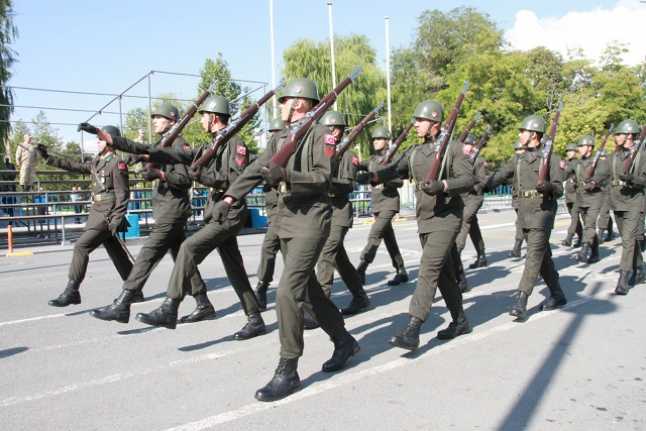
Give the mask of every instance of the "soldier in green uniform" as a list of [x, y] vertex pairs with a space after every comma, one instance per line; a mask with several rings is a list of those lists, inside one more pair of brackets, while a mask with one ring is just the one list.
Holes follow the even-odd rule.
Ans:
[[538, 183], [539, 168], [544, 159], [540, 148], [541, 140], [546, 128], [545, 121], [538, 116], [530, 115], [523, 120], [520, 127], [519, 140], [525, 149], [525, 153], [516, 160], [511, 160], [490, 178], [490, 183], [496, 185], [512, 177], [518, 194], [518, 219], [527, 243], [527, 255], [524, 269], [510, 314], [522, 322], [527, 318], [527, 301], [540, 273], [550, 292], [550, 296], [541, 305], [541, 310], [551, 310], [565, 305], [567, 300], [560, 286], [558, 273], [554, 267], [549, 239], [557, 209], [557, 198], [563, 194], [562, 179], [563, 177], [559, 157], [552, 154], [549, 163], [549, 174], [548, 181]]
[[[396, 274], [393, 279], [389, 280], [388, 285], [397, 285], [408, 281], [408, 277], [392, 225], [392, 220], [400, 209], [400, 198], [398, 190], [404, 184], [400, 178], [396, 178], [383, 184], [374, 184], [371, 188], [371, 204], [374, 217], [374, 222], [368, 235], [368, 242], [361, 253], [360, 262], [357, 269], [365, 285], [365, 274], [368, 266], [373, 262], [382, 239], [383, 239], [395, 270]], [[388, 130], [381, 125], [372, 130], [371, 135], [373, 148], [375, 152], [368, 161], [362, 164], [361, 168], [370, 172], [374, 172], [382, 166], [382, 160], [387, 152], [388, 141], [390, 137]]]
[[[523, 233], [518, 214], [519, 203], [518, 198], [518, 190], [516, 185], [512, 182], [512, 207], [516, 213], [515, 230], [514, 245], [511, 252], [509, 253], [510, 257], [517, 258], [521, 258], [521, 250], [524, 239]], [[525, 150], [524, 146], [518, 141], [514, 145], [514, 162], [517, 166], [521, 157]]]
[[471, 332], [471, 327], [465, 316], [462, 303], [462, 295], [457, 282], [460, 276], [456, 273], [459, 258], [456, 245], [456, 238], [462, 224], [463, 207], [462, 194], [472, 189], [475, 182], [472, 163], [465, 157], [458, 143], [452, 143], [447, 147], [438, 179], [430, 183], [426, 183], [425, 178], [441, 145], [441, 122], [443, 118], [443, 109], [439, 102], [428, 100], [418, 104], [414, 113], [415, 127], [418, 137], [423, 138], [425, 143], [410, 148], [397, 163], [376, 172], [373, 182], [385, 182], [402, 177], [409, 178], [415, 183], [416, 193], [416, 210], [419, 236], [423, 250], [419, 268], [417, 285], [409, 307], [409, 321], [407, 327], [389, 340], [392, 345], [413, 351], [418, 348], [421, 327], [428, 316], [438, 287], [450, 312], [452, 321], [447, 328], [438, 332], [438, 339], [449, 339]]
[[[609, 169], [607, 161], [600, 159], [593, 175], [590, 179], [586, 177], [586, 170], [593, 164], [592, 150], [594, 146], [594, 137], [590, 135], [585, 135], [578, 141], [579, 161], [570, 168], [574, 171], [577, 184], [576, 188], [577, 194], [576, 205], [583, 221], [583, 244], [577, 258], [580, 262], [593, 263], [599, 261], [599, 240], [597, 236], [596, 224], [602, 201], [602, 187], [607, 183], [609, 176]], [[572, 174], [571, 170], [565, 174]]]
[[[117, 157], [105, 141], [98, 140], [98, 155], [91, 160], [83, 163], [50, 155], [43, 144], [37, 144], [36, 149], [48, 164], [65, 170], [87, 174], [91, 176], [92, 203], [87, 221], [82, 234], [75, 243], [66, 288], [57, 298], [49, 301], [49, 305], [59, 307], [82, 303], [79, 289], [86, 273], [90, 253], [103, 244], [109, 256], [124, 281], [132, 270], [132, 263], [123, 245], [115, 235], [127, 228], [126, 214], [129, 197], [129, 179], [127, 164]], [[120, 136], [120, 130], [113, 126], [104, 126], [103, 131], [114, 136]], [[143, 301], [143, 295], [139, 291], [137, 296], [133, 298], [133, 302]]]
[[629, 119], [619, 123], [613, 131], [616, 148], [610, 159], [610, 171], [611, 177], [610, 186], [610, 201], [622, 242], [622, 252], [620, 264], [620, 274], [615, 293], [619, 295], [627, 295], [630, 281], [634, 284], [642, 281], [643, 275], [643, 262], [640, 248], [638, 244], [639, 224], [642, 220], [641, 215], [644, 203], [644, 188], [646, 184], [646, 159], [640, 151], [633, 161], [632, 156], [637, 149], [637, 139], [640, 132], [640, 126], [633, 120]]
[[[261, 248], [261, 256], [259, 266], [257, 272], [258, 283], [255, 292], [261, 309], [265, 310], [267, 306], [267, 290], [273, 279], [276, 256], [280, 248], [280, 241], [273, 226], [276, 213], [278, 197], [277, 190], [264, 184], [263, 190], [265, 199], [265, 209], [268, 219], [268, 225]], [[284, 121], [280, 118], [276, 118], [270, 121], [268, 132], [275, 134], [284, 129]]]
[[[342, 314], [325, 295], [316, 277], [314, 268], [330, 230], [332, 211], [329, 195], [331, 175], [335, 158], [336, 142], [324, 125], [314, 125], [297, 145], [296, 151], [290, 156], [285, 167], [272, 163], [271, 159], [286, 142], [289, 134], [288, 128], [274, 135], [269, 143], [266, 151], [231, 184], [224, 197], [214, 208], [214, 217], [219, 212], [225, 215], [233, 205], [264, 180], [267, 185], [278, 187], [277, 213], [273, 223], [281, 243], [281, 251], [284, 261], [284, 268], [278, 287], [276, 299], [280, 344], [280, 359], [273, 377], [268, 384], [256, 392], [255, 397], [261, 401], [272, 401], [286, 397], [300, 388], [301, 383], [297, 371], [298, 358], [303, 354], [303, 316], [306, 303], [310, 303], [317, 320], [334, 343], [334, 354], [321, 368], [325, 373], [342, 369], [348, 359], [359, 351], [359, 345], [345, 328]], [[288, 83], [280, 94], [281, 118], [289, 125], [303, 120], [319, 98], [316, 84], [308, 79], [298, 79]]]
[[477, 213], [482, 206], [484, 201], [484, 196], [483, 192], [485, 183], [487, 179], [486, 172], [486, 163], [484, 159], [480, 157], [472, 158], [476, 150], [475, 136], [469, 134], [463, 142], [463, 152], [466, 158], [472, 162], [473, 166], [473, 174], [476, 181], [472, 189], [468, 192], [463, 194], [462, 199], [464, 203], [463, 215], [461, 228], [456, 240], [457, 247], [460, 254], [465, 247], [467, 235], [469, 235], [477, 253], [476, 261], [468, 267], [472, 269], [487, 266], [487, 261], [485, 253], [485, 246], [481, 231], [478, 222]]
[[571, 218], [570, 224], [568, 228], [566, 237], [561, 243], [561, 245], [571, 247], [573, 238], [576, 232], [577, 238], [575, 247], [580, 246], [583, 238], [583, 232], [579, 210], [577, 206], [577, 184], [575, 168], [578, 162], [577, 155], [577, 144], [568, 144], [566, 148], [566, 159], [561, 162], [566, 179], [564, 188], [566, 205]]
[[[353, 297], [349, 305], [340, 311], [345, 315], [353, 315], [367, 310], [370, 306], [370, 301], [363, 287], [359, 274], [350, 261], [344, 246], [344, 239], [353, 222], [353, 210], [350, 195], [354, 189], [354, 185], [359, 163], [357, 156], [348, 149], [342, 155], [336, 164], [331, 176], [331, 190], [329, 194], [332, 205], [332, 218], [330, 232], [324, 245], [317, 266], [317, 278], [325, 295], [330, 298], [335, 268], [338, 272]], [[328, 111], [321, 119], [320, 123], [328, 127], [337, 144], [341, 141], [347, 123], [343, 114], [336, 111]]]
[[[99, 319], [128, 323], [130, 315], [130, 305], [142, 290], [146, 281], [155, 267], [169, 250], [174, 260], [185, 237], [185, 224], [191, 213], [189, 192], [192, 182], [186, 164], [170, 161], [162, 163], [148, 164], [143, 174], [144, 180], [153, 182], [153, 190], [152, 203], [154, 224], [135, 261], [133, 268], [123, 286], [122, 292], [110, 305], [93, 311], [91, 315]], [[153, 151], [159, 145], [164, 135], [168, 133], [179, 117], [178, 109], [171, 104], [165, 103], [151, 113], [153, 131], [160, 136], [160, 140], [153, 146], [138, 143], [119, 137], [111, 139], [113, 147], [124, 151], [137, 154]], [[197, 271], [191, 281], [193, 287], [192, 293], [196, 299], [199, 319], [212, 318], [216, 313], [207, 296], [206, 285]], [[191, 158], [192, 150], [179, 135], [172, 144], [171, 148]]]

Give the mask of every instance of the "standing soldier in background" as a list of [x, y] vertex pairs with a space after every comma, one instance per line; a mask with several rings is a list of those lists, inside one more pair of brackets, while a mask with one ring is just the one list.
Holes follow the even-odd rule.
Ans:
[[461, 291], [457, 283], [459, 276], [456, 272], [458, 269], [456, 239], [462, 223], [463, 202], [461, 196], [474, 186], [473, 167], [456, 143], [452, 143], [447, 146], [442, 165], [443, 167], [437, 180], [427, 184], [426, 177], [432, 162], [440, 148], [441, 143], [439, 139], [443, 114], [442, 106], [436, 101], [428, 100], [419, 104], [414, 112], [415, 126], [418, 137], [424, 139], [424, 143], [410, 148], [397, 163], [374, 173], [368, 173], [374, 182], [390, 181], [394, 178], [407, 177], [414, 181], [416, 192], [416, 209], [419, 237], [423, 249], [416, 288], [409, 307], [409, 322], [405, 329], [390, 339], [390, 343], [394, 346], [410, 350], [418, 349], [420, 329], [428, 316], [438, 287], [450, 312], [452, 320], [448, 328], [438, 331], [438, 339], [450, 339], [471, 332], [471, 327], [464, 314]]
[[482, 206], [484, 201], [483, 189], [487, 179], [486, 172], [486, 163], [484, 159], [479, 156], [472, 160], [472, 158], [476, 150], [476, 144], [475, 137], [469, 133], [463, 143], [463, 152], [466, 158], [472, 162], [473, 166], [473, 172], [475, 183], [472, 189], [462, 195], [464, 206], [461, 229], [456, 239], [457, 248], [460, 255], [465, 247], [467, 235], [470, 237], [477, 254], [476, 261], [468, 267], [472, 269], [488, 266], [485, 253], [485, 245], [478, 222], [477, 213]]
[[[344, 152], [332, 171], [330, 196], [332, 205], [332, 216], [330, 232], [324, 245], [317, 266], [317, 278], [325, 295], [330, 298], [335, 268], [338, 272], [353, 297], [349, 305], [341, 310], [343, 315], [353, 315], [366, 310], [370, 307], [370, 302], [361, 282], [361, 278], [349, 259], [344, 246], [344, 239], [353, 222], [353, 210], [350, 195], [353, 191], [357, 172], [358, 158], [349, 149]], [[328, 127], [338, 146], [347, 125], [344, 115], [336, 111], [328, 111], [321, 119], [320, 123]]]
[[15, 154], [16, 167], [19, 171], [19, 179], [20, 191], [26, 192], [31, 191], [35, 178], [38, 152], [35, 145], [32, 141], [32, 137], [29, 135], [25, 135], [22, 144], [17, 146], [16, 155]]
[[[136, 259], [133, 268], [123, 286], [123, 290], [111, 305], [93, 311], [91, 315], [99, 319], [127, 323], [130, 316], [130, 305], [139, 295], [152, 271], [169, 250], [174, 260], [185, 237], [185, 224], [191, 214], [189, 191], [193, 184], [186, 165], [169, 161], [168, 163], [148, 164], [143, 174], [144, 180], [153, 182], [152, 209], [155, 222]], [[159, 146], [163, 137], [179, 119], [179, 113], [176, 106], [166, 103], [151, 112], [153, 132], [160, 135], [160, 140], [152, 146], [138, 143], [119, 137], [112, 139], [113, 148], [136, 154], [142, 154]], [[215, 312], [206, 295], [206, 285], [197, 271], [191, 279], [193, 293], [196, 298], [200, 319], [213, 317]], [[187, 158], [192, 156], [191, 148], [179, 135], [172, 144], [172, 149], [185, 154]]]
[[490, 182], [495, 185], [512, 178], [518, 194], [518, 219], [527, 243], [527, 254], [524, 270], [516, 294], [516, 300], [510, 311], [510, 315], [517, 317], [519, 322], [527, 319], [527, 300], [534, 289], [539, 273], [550, 291], [550, 296], [541, 305], [541, 310], [551, 310], [565, 305], [567, 300], [560, 286], [558, 273], [554, 267], [549, 239], [553, 227], [557, 209], [557, 199], [563, 193], [562, 182], [562, 173], [559, 156], [552, 154], [549, 163], [549, 181], [538, 183], [539, 168], [544, 159], [539, 148], [546, 126], [545, 121], [538, 116], [530, 115], [523, 120], [520, 127], [519, 140], [525, 149], [524, 153], [517, 161], [511, 160], [490, 178]]
[[[518, 213], [519, 206], [518, 191], [518, 185], [514, 182], [512, 182], [512, 207], [516, 213], [516, 215], [514, 245], [510, 253], [510, 257], [515, 258], [521, 258], [521, 249], [524, 241], [524, 237]], [[521, 158], [525, 151], [524, 147], [518, 140], [514, 145], [513, 149], [515, 154], [513, 159], [515, 168], [516, 167], [517, 169]]]
[[588, 178], [586, 173], [593, 163], [592, 150], [594, 146], [594, 137], [591, 135], [585, 135], [578, 142], [579, 161], [574, 166], [574, 172], [576, 179], [577, 200], [576, 205], [583, 221], [583, 245], [577, 258], [580, 262], [587, 263], [593, 263], [599, 261], [599, 240], [597, 236], [596, 224], [602, 201], [602, 187], [606, 184], [609, 177], [608, 161], [599, 160], [592, 177]]
[[583, 237], [583, 232], [579, 210], [577, 204], [577, 189], [576, 166], [578, 164], [577, 153], [577, 144], [568, 144], [566, 148], [566, 159], [561, 161], [561, 165], [566, 179], [564, 188], [566, 205], [571, 218], [570, 224], [568, 228], [566, 237], [561, 243], [561, 245], [571, 247], [573, 238], [576, 232], [577, 239], [573, 247], [580, 247]]
[[642, 220], [641, 215], [644, 203], [644, 188], [646, 184], [646, 158], [640, 153], [632, 157], [637, 149], [637, 139], [641, 130], [638, 124], [632, 119], [621, 121], [613, 131], [616, 148], [610, 159], [610, 173], [611, 177], [610, 202], [622, 241], [622, 252], [620, 264], [620, 274], [615, 293], [619, 295], [627, 295], [630, 283], [635, 284], [641, 282], [643, 277], [643, 262], [640, 248], [638, 244], [639, 224]]
[[[48, 164], [66, 170], [90, 175], [91, 179], [92, 201], [87, 222], [80, 237], [74, 244], [72, 261], [70, 265], [67, 285], [62, 294], [55, 299], [49, 301], [49, 305], [59, 307], [81, 303], [80, 285], [85, 277], [90, 253], [103, 244], [109, 256], [123, 280], [127, 279], [132, 269], [132, 263], [123, 245], [116, 237], [118, 233], [127, 229], [126, 213], [129, 196], [129, 178], [127, 165], [117, 157], [104, 140], [98, 140], [98, 155], [92, 160], [84, 163], [60, 158], [50, 155], [44, 145], [40, 144], [35, 147]], [[112, 125], [103, 127], [105, 133], [116, 137], [120, 136], [120, 130]], [[131, 300], [138, 303], [144, 299], [140, 290]]]
[[[383, 238], [393, 266], [396, 271], [394, 278], [388, 281], [388, 285], [398, 285], [408, 281], [408, 277], [392, 225], [392, 220], [400, 210], [400, 199], [398, 188], [403, 187], [403, 181], [399, 178], [395, 178], [383, 184], [373, 184], [371, 188], [371, 205], [374, 216], [374, 222], [368, 235], [368, 242], [361, 253], [360, 262], [357, 268], [363, 284], [366, 283], [366, 271], [369, 265], [373, 262], [382, 239]], [[382, 167], [382, 161], [387, 153], [390, 134], [384, 126], [377, 126], [372, 131], [371, 136], [374, 153], [367, 162], [362, 164], [361, 169], [374, 173]]]
[[[257, 272], [258, 283], [255, 292], [261, 309], [265, 310], [267, 306], [267, 290], [273, 279], [276, 256], [280, 248], [280, 241], [275, 231], [273, 222], [276, 218], [278, 198], [278, 193], [276, 189], [265, 184], [263, 187], [265, 202], [265, 209], [268, 219], [268, 225], [261, 248], [261, 253], [259, 266]], [[284, 121], [280, 118], [275, 118], [270, 121], [268, 130], [272, 137], [285, 128]]]

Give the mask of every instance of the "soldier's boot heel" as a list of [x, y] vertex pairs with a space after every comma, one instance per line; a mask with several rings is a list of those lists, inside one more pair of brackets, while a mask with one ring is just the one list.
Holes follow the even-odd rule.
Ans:
[[298, 358], [292, 359], [280, 358], [278, 366], [271, 381], [255, 393], [255, 398], [260, 401], [267, 402], [277, 401], [290, 395], [299, 390], [301, 386], [301, 382], [297, 370]]
[[196, 308], [191, 313], [180, 318], [179, 323], [192, 323], [215, 318], [216, 314], [215, 310], [212, 304], [209, 300], [206, 292], [202, 292], [202, 293], [195, 295], [196, 304]]
[[615, 294], [620, 295], [627, 295], [629, 290], [628, 281], [631, 276], [631, 272], [629, 271], [622, 271], [621, 270], [619, 279], [617, 285], [615, 289]]
[[178, 299], [166, 298], [160, 307], [154, 310], [150, 313], [138, 313], [135, 318], [143, 323], [153, 326], [164, 327], [171, 329], [175, 329], [177, 324], [177, 312], [180, 302]]
[[545, 300], [541, 305], [541, 311], [548, 311], [563, 307], [567, 304], [567, 300], [563, 292], [560, 288], [552, 293], [550, 297]]
[[527, 304], [528, 296], [526, 292], [520, 291], [516, 291], [516, 301], [513, 305], [509, 312], [510, 315], [517, 318], [517, 321], [523, 322], [523, 321], [527, 320]]
[[49, 306], [60, 307], [65, 307], [74, 304], [81, 304], [81, 298], [79, 290], [80, 283], [72, 280], [69, 280], [67, 285], [63, 292], [56, 298], [48, 301]]
[[350, 358], [355, 355], [360, 351], [360, 347], [356, 339], [346, 332], [345, 334], [337, 339], [333, 339], [334, 345], [334, 351], [330, 359], [322, 364], [322, 372], [334, 372], [342, 369]]
[[352, 300], [348, 306], [340, 310], [343, 316], [348, 316], [355, 315], [367, 310], [371, 307], [370, 301], [367, 295], [364, 292], [361, 296], [353, 296]]
[[141, 296], [141, 291], [135, 291], [124, 289], [119, 296], [115, 299], [111, 305], [95, 310], [90, 311], [91, 316], [104, 321], [116, 321], [120, 323], [128, 323], [130, 315], [130, 306], [137, 297], [138, 292]]
[[[388, 285], [393, 286], [408, 282], [409, 278], [406, 269], [402, 266], [400, 266], [397, 270], [396, 274], [392, 279], [387, 282]], [[365, 278], [365, 274], [364, 272], [364, 276]]]
[[437, 338], [441, 340], [449, 340], [461, 335], [467, 334], [472, 332], [472, 328], [465, 316], [462, 314], [455, 320], [451, 322], [447, 328], [439, 331], [438, 332]]
[[413, 351], [419, 347], [419, 336], [421, 328], [423, 321], [420, 319], [411, 316], [411, 317], [407, 326], [401, 333], [391, 338], [390, 343], [391, 345]]
[[260, 313], [251, 313], [248, 318], [248, 322], [244, 325], [242, 329], [234, 334], [234, 338], [237, 340], [246, 340], [266, 333], [266, 327]]
[[140, 290], [135, 290], [137, 291], [132, 291], [134, 292], [132, 298], [131, 303], [140, 303], [145, 301], [145, 298], [142, 291]]
[[262, 282], [262, 281], [258, 283], [258, 284], [255, 291], [256, 297], [258, 301], [259, 307], [261, 311], [265, 311], [267, 308], [267, 297], [268, 283]]
[[599, 239], [595, 237], [591, 246], [590, 252], [588, 258], [587, 263], [591, 264], [599, 261]]

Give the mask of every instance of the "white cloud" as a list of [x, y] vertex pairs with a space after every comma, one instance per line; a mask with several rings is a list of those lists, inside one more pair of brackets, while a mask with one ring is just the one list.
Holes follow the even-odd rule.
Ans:
[[569, 50], [582, 49], [586, 57], [597, 61], [605, 47], [612, 41], [623, 42], [630, 51], [623, 56], [625, 62], [630, 65], [641, 63], [646, 58], [646, 4], [632, 1], [620, 1], [611, 9], [598, 8], [587, 11], [572, 11], [561, 17], [538, 18], [535, 12], [530, 10], [521, 10], [516, 13], [513, 27], [505, 33], [505, 38], [510, 45], [512, 49], [527, 50], [539, 46], [544, 46], [560, 53], [565, 57]]

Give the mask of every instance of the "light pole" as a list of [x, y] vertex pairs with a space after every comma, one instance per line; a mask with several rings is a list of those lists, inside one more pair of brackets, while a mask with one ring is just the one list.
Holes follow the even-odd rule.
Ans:
[[390, 44], [389, 23], [390, 19], [387, 15], [384, 19], [385, 23], [385, 44], [386, 66], [386, 76], [387, 98], [387, 111], [388, 129], [391, 134], [392, 132], [391, 104], [391, 80], [390, 73], [391, 69], [390, 64]]
[[[274, 16], [273, 0], [269, 0], [269, 9], [270, 31], [270, 41], [271, 63], [272, 88], [274, 89], [277, 87], [276, 76], [276, 68], [275, 45]], [[277, 110], [277, 99], [275, 95], [272, 99], [273, 107], [273, 116], [276, 116]]]
[[[332, 84], [332, 88], [336, 88], [336, 81], [335, 58], [334, 37], [333, 22], [332, 7], [333, 3], [332, 0], [327, 1], [328, 12], [329, 34], [330, 48], [331, 62]], [[335, 111], [337, 109], [337, 102], [336, 99], [333, 106]]]

